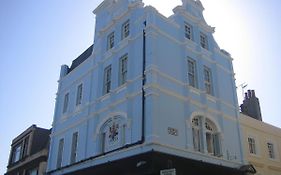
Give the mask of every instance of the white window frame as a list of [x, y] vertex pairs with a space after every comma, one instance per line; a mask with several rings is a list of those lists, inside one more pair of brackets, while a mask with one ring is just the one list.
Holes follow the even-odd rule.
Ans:
[[115, 44], [115, 34], [116, 33], [112, 32], [107, 36], [107, 50], [109, 50], [113, 48]]
[[207, 150], [208, 154], [219, 157], [221, 156], [221, 146], [220, 139], [221, 141], [220, 134], [217, 129], [217, 128], [213, 122], [211, 120], [207, 119], [205, 121], [205, 128], [206, 134], [205, 132], [206, 138]]
[[63, 109], [63, 113], [66, 113], [68, 109], [69, 103], [69, 92], [65, 94], [64, 97]]
[[267, 145], [268, 155], [270, 159], [276, 159], [276, 156], [274, 143], [270, 142], [267, 142]]
[[62, 166], [63, 160], [64, 146], [65, 142], [64, 144], [64, 138], [60, 138], [62, 139], [59, 139], [58, 147], [57, 158], [56, 166], [57, 168], [61, 168]]
[[200, 33], [200, 46], [203, 48], [208, 50], [208, 39], [207, 35], [201, 32]]
[[257, 155], [257, 148], [256, 139], [253, 137], [249, 136], [247, 139], [248, 146], [249, 152], [249, 153], [253, 155]]
[[104, 78], [103, 93], [104, 95], [110, 93], [111, 87], [111, 80], [112, 70], [111, 65], [108, 65], [104, 70]]
[[193, 29], [192, 25], [188, 24], [190, 23], [185, 22], [184, 28], [185, 34], [185, 38], [191, 40], [193, 39]]
[[83, 83], [82, 83], [77, 86], [76, 101], [76, 106], [81, 105], [82, 104], [83, 90]]
[[126, 54], [120, 58], [119, 61], [119, 86], [120, 86], [126, 83], [127, 79], [128, 69], [128, 54]]
[[206, 93], [210, 95], [213, 95], [213, 91], [212, 76], [212, 72], [210, 68], [206, 66], [204, 66], [204, 84]]
[[[193, 145], [194, 151], [200, 152], [204, 152], [204, 147], [207, 151], [206, 153], [212, 156], [220, 157], [222, 156], [222, 152], [221, 135], [215, 123], [209, 119], [201, 116], [196, 116], [192, 118], [192, 127]], [[202, 144], [204, 143], [202, 138], [204, 138], [206, 142], [206, 146]], [[204, 121], [205, 121], [204, 125], [204, 129], [203, 130], [202, 123]]]
[[71, 151], [70, 158], [70, 163], [72, 164], [76, 162], [77, 161], [77, 157], [78, 143], [79, 136], [78, 132], [74, 132], [72, 135]]
[[22, 143], [21, 143], [17, 145], [13, 148], [12, 159], [12, 163], [16, 163], [17, 162], [21, 159], [22, 153], [22, 148], [23, 150]]
[[[126, 143], [126, 126], [127, 128], [126, 122], [123, 117], [119, 116], [116, 116], [109, 119], [104, 123], [100, 129], [100, 147], [101, 153], [104, 153], [118, 148], [122, 146]], [[111, 135], [114, 134], [116, 135]]]
[[122, 24], [122, 38], [121, 36], [122, 40], [126, 38], [130, 35], [130, 20], [127, 20], [126, 22]]
[[190, 58], [188, 58], [188, 77], [189, 85], [195, 88], [198, 88], [197, 77], [197, 70], [196, 61]]
[[202, 142], [201, 129], [202, 131], [201, 126], [200, 122], [201, 123], [200, 117], [194, 117], [192, 120], [192, 130], [193, 142], [193, 146], [194, 150], [198, 152], [202, 152], [203, 151], [202, 148]]

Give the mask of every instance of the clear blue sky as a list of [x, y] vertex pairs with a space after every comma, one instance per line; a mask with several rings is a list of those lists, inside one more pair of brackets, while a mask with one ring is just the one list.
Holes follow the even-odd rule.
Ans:
[[[50, 128], [52, 122], [60, 65], [68, 64], [93, 43], [95, 18], [92, 12], [102, 0], [6, 0], [0, 0], [0, 76], [0, 119], [2, 126], [0, 130], [0, 175], [5, 173], [12, 139], [18, 135], [31, 125], [36, 124], [41, 127]], [[281, 16], [281, 0], [219, 0], [201, 0], [206, 9], [204, 13], [207, 21], [211, 26], [216, 27], [215, 37], [220, 47], [230, 52], [234, 59], [234, 67], [238, 84], [245, 82], [249, 84], [248, 88], [255, 89], [260, 100], [264, 121], [281, 128], [281, 115], [279, 111], [281, 95], [280, 90], [281, 84], [280, 71], [281, 60], [279, 52], [281, 51], [281, 26], [280, 22]], [[167, 16], [172, 13], [171, 8], [182, 3], [180, 0], [143, 0], [147, 4], [151, 4]], [[241, 99], [241, 92], [238, 88], [238, 95]]]

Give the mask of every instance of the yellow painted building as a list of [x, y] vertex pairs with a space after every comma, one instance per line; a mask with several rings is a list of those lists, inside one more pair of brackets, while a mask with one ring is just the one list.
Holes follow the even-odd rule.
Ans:
[[257, 175], [281, 175], [281, 128], [276, 127], [263, 122], [252, 118], [243, 114], [240, 114], [240, 120], [241, 128], [243, 136], [244, 150], [245, 159], [254, 166], [257, 171]]

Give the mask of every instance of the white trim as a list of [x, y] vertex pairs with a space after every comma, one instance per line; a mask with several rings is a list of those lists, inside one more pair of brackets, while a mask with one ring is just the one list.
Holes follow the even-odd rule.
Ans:
[[[126, 122], [127, 120], [127, 113], [121, 112], [113, 112], [111, 113], [110, 113], [100, 121], [96, 128], [96, 130], [94, 134], [96, 135], [96, 134], [100, 133], [100, 130], [103, 125], [109, 120], [112, 119], [113, 121], [114, 117], [119, 116], [121, 118], [125, 119]], [[96, 138], [95, 136], [94, 138]]]

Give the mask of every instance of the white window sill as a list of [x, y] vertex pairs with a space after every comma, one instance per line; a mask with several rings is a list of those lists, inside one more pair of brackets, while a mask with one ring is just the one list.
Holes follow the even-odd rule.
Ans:
[[107, 99], [111, 96], [111, 90], [110, 92], [104, 95], [97, 100], [101, 102]]
[[190, 92], [191, 92], [197, 95], [200, 95], [201, 91], [197, 88], [189, 85], [186, 86], [189, 88]]
[[257, 154], [251, 153], [249, 153], [250, 156], [258, 158], [261, 158], [261, 156]]
[[118, 94], [119, 93], [127, 88], [127, 84], [129, 84], [127, 82], [121, 85], [117, 88], [114, 90], [114, 93]]
[[197, 43], [196, 43], [191, 39], [185, 38], [184, 45], [185, 43], [186, 47], [190, 48], [195, 49], [197, 45]]

